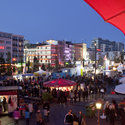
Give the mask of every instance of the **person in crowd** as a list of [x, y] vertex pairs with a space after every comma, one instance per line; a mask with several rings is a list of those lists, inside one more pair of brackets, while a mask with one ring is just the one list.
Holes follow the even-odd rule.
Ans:
[[100, 93], [102, 99], [104, 96], [105, 91], [102, 85], [100, 88]]
[[82, 92], [80, 88], [78, 92], [79, 103], [81, 100], [81, 96]]
[[86, 91], [82, 90], [82, 96], [84, 102], [85, 100], [85, 92]]
[[28, 104], [28, 108], [30, 113], [30, 118], [32, 116], [33, 110], [33, 104], [31, 102]]
[[81, 125], [82, 120], [83, 116], [82, 111], [79, 111], [78, 117], [79, 121], [79, 125]]
[[57, 95], [58, 103], [60, 103], [60, 90], [58, 89], [57, 91]]
[[109, 119], [109, 110], [110, 112], [109, 108], [110, 104], [109, 101], [106, 101], [103, 108], [106, 118], [106, 121], [110, 120]]
[[83, 111], [79, 111], [78, 117], [79, 121], [79, 125], [86, 125], [85, 116], [82, 112]]
[[70, 92], [70, 102], [73, 103], [73, 100], [74, 94], [72, 90]]
[[74, 102], [78, 101], [77, 100], [77, 90], [75, 90], [74, 93]]
[[117, 100], [112, 100], [112, 104], [113, 104], [115, 108], [115, 112], [117, 113], [118, 109], [118, 105], [116, 101]]
[[6, 107], [7, 101], [6, 103], [6, 98], [4, 96], [3, 101], [3, 107], [5, 113], [6, 111]]
[[25, 115], [26, 125], [30, 125], [29, 122], [30, 117], [30, 113], [28, 109], [29, 108], [26, 108], [25, 113]]
[[109, 107], [109, 115], [110, 125], [115, 125], [115, 118], [117, 114], [116, 114], [115, 110], [115, 106], [112, 104], [110, 104]]
[[18, 121], [20, 117], [20, 113], [18, 108], [17, 107], [13, 114], [13, 116], [15, 120], [15, 125], [18, 125]]
[[73, 125], [79, 125], [79, 120], [75, 113], [73, 115]]
[[125, 106], [124, 106], [122, 111], [121, 112], [121, 125], [125, 125]]
[[86, 85], [85, 90], [85, 100], [88, 100], [88, 89]]
[[47, 122], [49, 119], [50, 107], [50, 106], [49, 102], [45, 102], [43, 105], [43, 109], [45, 122]]
[[0, 103], [0, 116], [2, 112], [2, 105]]
[[33, 105], [33, 108], [35, 112], [36, 113], [38, 109], [38, 105], [36, 101]]
[[43, 120], [40, 110], [37, 110], [36, 117], [36, 119], [37, 125], [42, 125], [43, 121]]
[[122, 106], [119, 102], [118, 107], [117, 116], [117, 120], [121, 120], [123, 111], [123, 104]]
[[73, 119], [72, 110], [69, 110], [67, 114], [65, 115], [64, 120], [64, 124], [67, 125], [73, 125]]
[[67, 103], [68, 93], [65, 89], [64, 96], [65, 106]]

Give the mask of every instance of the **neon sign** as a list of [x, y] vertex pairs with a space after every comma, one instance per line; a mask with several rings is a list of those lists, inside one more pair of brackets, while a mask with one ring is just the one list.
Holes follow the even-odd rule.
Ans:
[[5, 49], [4, 46], [0, 46], [0, 49]]

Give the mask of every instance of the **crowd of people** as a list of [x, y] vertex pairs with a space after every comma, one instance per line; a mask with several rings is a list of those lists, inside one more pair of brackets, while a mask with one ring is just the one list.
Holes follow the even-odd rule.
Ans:
[[[83, 95], [83, 99], [85, 95], [85, 98], [92, 94], [96, 94], [100, 93], [99, 95], [101, 94], [102, 96], [106, 93], [110, 92], [112, 90], [106, 89], [109, 88], [110, 85], [111, 87], [116, 85], [120, 83], [118, 83], [118, 78], [113, 77], [115, 78], [108, 77], [101, 75], [103, 76], [99, 76], [97, 79], [93, 80], [90, 76], [90, 78], [86, 76], [80, 77], [82, 76], [71, 76], [73, 77], [68, 76], [64, 79], [67, 79], [75, 81], [77, 83], [78, 83], [77, 88], [76, 86], [75, 90], [73, 89], [75, 97], [76, 90], [78, 92], [78, 94], [77, 92], [78, 97], [82, 97]], [[0, 85], [3, 86], [19, 86], [19, 91], [20, 91], [19, 95], [23, 97], [25, 96], [32, 97], [40, 97], [42, 93], [45, 88], [43, 85], [44, 82], [46, 81], [53, 80], [51, 76], [50, 75], [47, 79], [41, 78], [43, 77], [34, 78], [30, 78], [21, 80], [9, 79], [5, 81], [1, 84]], [[84, 89], [82, 89], [84, 92], [79, 91], [79, 89], [78, 85], [79, 87], [82, 83], [84, 87]]]
[[85, 115], [81, 112], [83, 111], [79, 111], [77, 116], [77, 114], [72, 112], [72, 110], [71, 108], [65, 116], [64, 119], [64, 124], [67, 125], [86, 125]]
[[[44, 102], [43, 104], [35, 102], [36, 103], [31, 103], [31, 101], [28, 105], [27, 103], [24, 108], [25, 108], [24, 112], [21, 111], [19, 107], [15, 109], [15, 111], [13, 113], [13, 117], [15, 121], [15, 125], [18, 125], [19, 120], [23, 118], [25, 118], [25, 121], [26, 125], [30, 125], [30, 119], [34, 117], [36, 120], [36, 125], [42, 125], [48, 121], [49, 119], [49, 114], [50, 106], [49, 102]], [[35, 118], [34, 116], [35, 113]]]
[[[87, 77], [86, 75], [82, 77], [80, 76], [71, 76], [73, 77], [68, 76], [64, 79], [67, 79], [75, 81], [77, 83], [78, 83], [76, 87], [70, 91], [63, 91], [59, 89], [55, 89], [45, 88], [43, 84], [43, 83], [47, 81], [52, 80], [52, 78], [50, 75], [45, 81], [45, 79], [41, 77], [35, 78], [30, 78], [22, 80], [9, 79], [4, 82], [1, 86], [18, 86], [19, 88], [19, 98], [31, 97], [36, 97], [42, 99], [42, 94], [47, 91], [49, 93], [53, 96], [53, 97], [58, 103], [62, 103], [67, 104], [67, 101], [69, 101], [69, 103], [74, 103], [84, 101], [88, 101], [88, 99], [92, 99], [96, 96], [103, 98], [105, 94], [107, 94], [111, 92], [111, 88], [110, 90], [108, 89], [113, 87], [118, 84], [119, 84], [118, 79], [117, 77], [111, 78], [112, 77], [102, 76], [104, 75], [99, 76], [95, 79], [94, 80], [90, 77]], [[43, 117], [42, 117], [40, 108], [35, 103], [29, 106], [29, 104], [25, 106], [25, 114], [26, 124], [29, 125], [29, 121], [32, 116], [32, 114], [33, 110], [36, 114], [36, 121], [37, 125], [39, 125], [43, 123], [43, 121], [48, 121], [49, 109], [49, 104], [43, 104], [44, 119]], [[124, 113], [125, 111], [122, 109], [125, 109], [125, 108], [120, 109], [120, 107], [118, 108], [113, 102], [111, 105], [107, 106], [109, 104], [105, 104], [105, 114], [107, 119], [105, 120], [109, 120], [111, 124], [112, 125], [114, 125], [114, 123], [116, 115], [119, 116], [119, 114], [118, 114], [120, 111], [120, 119], [123, 119], [120, 121], [123, 121]], [[67, 125], [86, 125], [85, 118], [81, 111], [80, 111], [78, 116], [75, 114], [71, 112], [71, 109], [66, 115], [64, 119], [64, 123], [66, 124], [70, 121], [71, 123]], [[16, 122], [17, 124], [18, 122], [18, 120], [22, 115], [18, 107], [14, 112], [14, 118]], [[83, 88], [79, 87], [81, 86], [82, 83]], [[41, 103], [43, 102], [42, 100]], [[115, 112], [114, 110], [115, 108]]]
[[[102, 118], [106, 120], [107, 124], [109, 123], [111, 125], [115, 125], [116, 121], [120, 121], [119, 122], [120, 125], [124, 125], [125, 123], [125, 105], [121, 105], [120, 102], [118, 105], [117, 102], [114, 100], [110, 101], [108, 101], [104, 102], [101, 112], [102, 113], [99, 115], [104, 114], [102, 115], [103, 117]], [[82, 113], [81, 111], [77, 113], [73, 113], [71, 109], [70, 109], [66, 115], [65, 114], [64, 120], [64, 124], [67, 125], [86, 125], [86, 121], [87, 115]], [[96, 109], [92, 109], [94, 113], [95, 110]], [[95, 116], [97, 115], [95, 114], [94, 114]]]
[[106, 101], [105, 103], [103, 109], [104, 107], [104, 112], [106, 116], [106, 121], [110, 123], [110, 125], [115, 125], [115, 121], [117, 120], [121, 121], [121, 125], [124, 125], [125, 123], [125, 105], [123, 105], [119, 103], [119, 104], [114, 100], [110, 101], [112, 102]]

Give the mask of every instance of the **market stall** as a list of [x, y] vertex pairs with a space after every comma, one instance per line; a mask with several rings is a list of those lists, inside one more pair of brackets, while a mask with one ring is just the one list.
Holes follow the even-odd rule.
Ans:
[[77, 83], [73, 81], [65, 79], [59, 78], [61, 79], [57, 79], [50, 81], [44, 82], [43, 85], [44, 87], [48, 87], [53, 88], [60, 89], [64, 91], [64, 90], [69, 91], [73, 89], [73, 87], [77, 85]]
[[33, 74], [31, 73], [25, 73], [27, 74], [22, 74], [14, 75], [13, 78], [17, 80], [19, 79], [20, 80], [26, 79], [30, 77], [33, 77]]
[[120, 83], [124, 83], [125, 85], [125, 77], [122, 77], [119, 81]]
[[125, 83], [118, 85], [115, 87], [115, 92], [119, 93], [120, 94], [125, 94]]
[[0, 87], [0, 114], [4, 114], [13, 112], [17, 107], [17, 96], [18, 86], [15, 86], [11, 87], [8, 86], [4, 87]]
[[41, 76], [48, 76], [49, 74], [49, 72], [42, 70], [38, 70], [40, 71], [34, 72], [34, 76], [38, 77]]

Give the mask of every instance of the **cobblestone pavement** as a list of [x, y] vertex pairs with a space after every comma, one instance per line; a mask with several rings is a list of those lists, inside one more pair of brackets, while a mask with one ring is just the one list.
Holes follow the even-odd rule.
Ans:
[[[61, 104], [52, 104], [51, 107], [49, 119], [45, 124], [46, 125], [64, 125], [64, 117], [66, 113], [67, 113], [69, 109], [72, 109], [73, 111], [73, 113], [78, 113], [79, 111], [83, 111], [81, 112], [85, 113], [85, 104], [87, 103], [83, 102], [85, 103], [81, 102], [77, 102], [77, 103], [65, 105]], [[1, 124], [2, 125], [14, 125], [14, 121], [12, 117], [11, 119], [9, 116], [5, 116], [0, 118]], [[93, 117], [95, 118], [86, 118], [87, 125], [97, 125], [97, 117]], [[30, 125], [36, 125], [36, 121], [35, 114], [33, 114], [32, 118], [30, 120]], [[100, 118], [100, 125], [109, 125], [109, 123], [104, 120], [101, 120]], [[25, 125], [25, 119], [20, 119], [19, 121], [19, 125]], [[115, 125], [120, 125], [119, 121], [118, 123], [117, 121]], [[42, 113], [42, 110], [41, 111]]]

